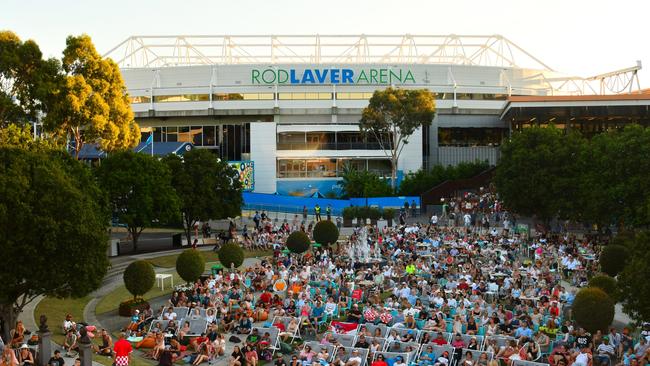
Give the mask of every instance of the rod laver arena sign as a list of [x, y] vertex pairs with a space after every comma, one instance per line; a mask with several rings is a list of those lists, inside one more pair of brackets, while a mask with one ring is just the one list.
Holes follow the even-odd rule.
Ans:
[[310, 68], [302, 70], [277, 68], [268, 68], [264, 69], [251, 69], [251, 83], [268, 85], [273, 84], [376, 84], [399, 84], [416, 83], [413, 74], [410, 69], [372, 68], [356, 70], [345, 68]]

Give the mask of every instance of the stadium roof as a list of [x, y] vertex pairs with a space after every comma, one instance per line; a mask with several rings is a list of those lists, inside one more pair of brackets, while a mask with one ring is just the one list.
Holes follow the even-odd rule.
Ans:
[[121, 68], [237, 64], [320, 64], [343, 63], [451, 64], [508, 67], [524, 67], [534, 69], [553, 71], [549, 66], [508, 39], [499, 35], [329, 35], [149, 35], [131, 36], [106, 53], [105, 57], [112, 57]]

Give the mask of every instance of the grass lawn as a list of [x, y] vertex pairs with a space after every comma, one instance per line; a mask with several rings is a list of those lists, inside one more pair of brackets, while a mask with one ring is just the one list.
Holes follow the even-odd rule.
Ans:
[[[166, 268], [170, 268], [175, 267], [176, 259], [179, 254], [175, 254], [173, 255], [163, 256], [154, 258], [147, 260], [153, 265], [159, 267]], [[257, 250], [251, 251], [245, 250], [245, 258], [250, 258], [270, 256], [272, 255], [272, 250]], [[206, 262], [219, 262], [218, 256], [216, 252], [209, 250], [211, 251], [199, 251], [204, 257]]]
[[[132, 296], [123, 284], [117, 288], [102, 298], [101, 298], [96, 307], [96, 314], [103, 314], [114, 310], [118, 308], [120, 302], [130, 299]], [[169, 281], [165, 279], [165, 290], [163, 291], [155, 284], [153, 288], [143, 296], [146, 301], [166, 294], [171, 294], [172, 288]], [[157, 267], [169, 268], [175, 266], [175, 262], [178, 255], [171, 255], [148, 260]], [[216, 264], [217, 254], [211, 251], [206, 252], [200, 251], [206, 259], [205, 270], [210, 271], [211, 267]], [[247, 251], [245, 256], [250, 257], [272, 255], [272, 251]], [[184, 282], [174, 270], [173, 272], [167, 272], [173, 275], [173, 281], [174, 285], [180, 284]]]
[[37, 321], [41, 314], [47, 315], [48, 323], [52, 336], [53, 341], [58, 344], [62, 344], [65, 337], [62, 330], [62, 325], [65, 318], [66, 314], [70, 313], [75, 321], [83, 321], [83, 312], [86, 305], [91, 299], [90, 297], [86, 297], [75, 299], [70, 298], [66, 299], [61, 299], [46, 297], [38, 304], [34, 312], [34, 315]]
[[[69, 313], [73, 315], [74, 320], [78, 321], [83, 320], [83, 311], [86, 305], [91, 299], [90, 297], [75, 299], [70, 298], [64, 299], [50, 298], [46, 297], [37, 306], [34, 313], [37, 319], [42, 314], [47, 315], [49, 328], [52, 333], [52, 340], [57, 344], [61, 345], [66, 337], [62, 331], [62, 325], [65, 315]], [[140, 357], [132, 357], [130, 366], [150, 366], [155, 364]], [[107, 366], [112, 366], [114, 360], [104, 356], [94, 355], [92, 360]], [[95, 338], [97, 343], [99, 338]]]
[[[95, 310], [96, 314], [103, 314], [117, 309], [120, 303], [133, 297], [128, 291], [124, 285], [121, 285], [111, 292], [99, 300]], [[145, 300], [147, 300], [171, 293], [172, 289], [168, 280], [165, 280], [165, 290], [163, 291], [155, 284], [153, 288], [143, 296]], [[184, 282], [177, 273], [172, 272], [174, 286]]]

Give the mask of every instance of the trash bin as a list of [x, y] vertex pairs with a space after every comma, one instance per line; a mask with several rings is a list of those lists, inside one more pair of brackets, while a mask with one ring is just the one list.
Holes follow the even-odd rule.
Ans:
[[172, 234], [172, 246], [178, 248], [182, 247], [182, 233]]

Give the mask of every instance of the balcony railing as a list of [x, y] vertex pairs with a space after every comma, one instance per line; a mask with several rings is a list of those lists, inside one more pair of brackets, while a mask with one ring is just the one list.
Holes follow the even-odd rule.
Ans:
[[354, 142], [350, 143], [346, 142], [328, 143], [324, 143], [277, 143], [277, 150], [380, 150], [381, 148], [380, 143], [364, 142]]
[[[279, 171], [277, 174], [277, 178], [331, 178], [342, 177], [345, 171], [339, 171]], [[390, 178], [391, 174], [391, 170], [385, 170], [369, 169], [368, 171], [374, 173], [383, 178]]]

